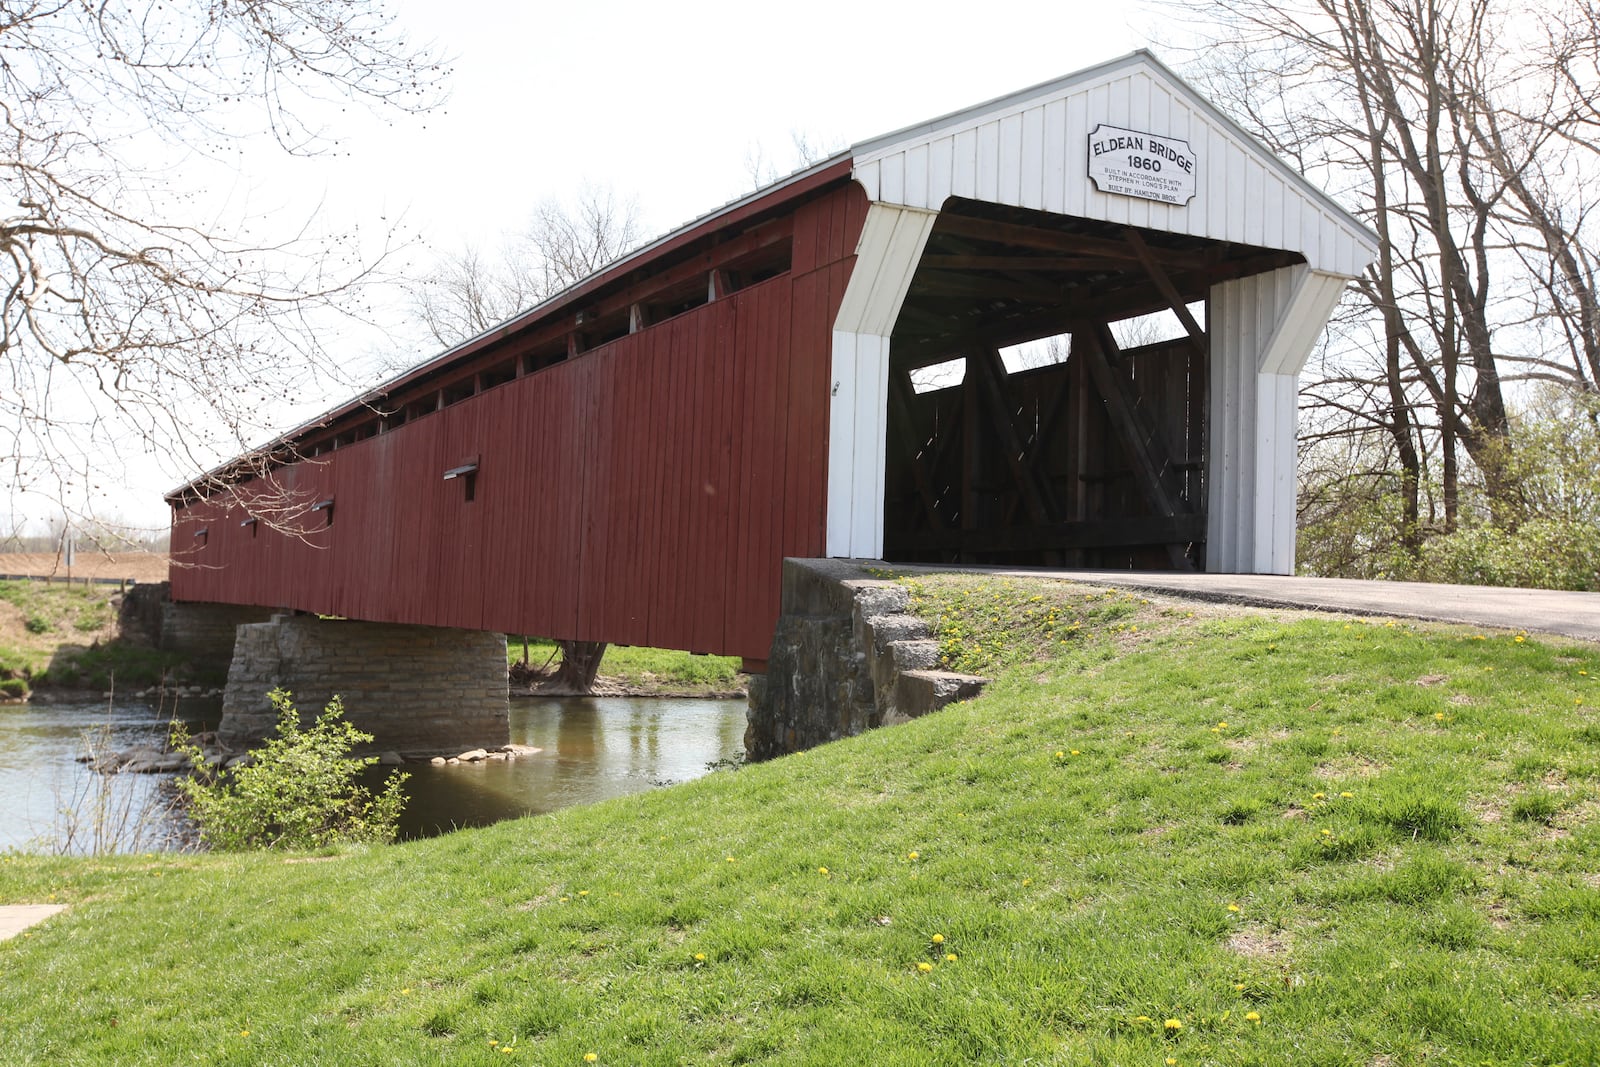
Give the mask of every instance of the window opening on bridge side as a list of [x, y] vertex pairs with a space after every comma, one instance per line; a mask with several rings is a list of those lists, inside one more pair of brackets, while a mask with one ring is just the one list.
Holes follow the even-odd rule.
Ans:
[[334, 498], [329, 498], [318, 502], [311, 507], [312, 513], [321, 512], [325, 514], [325, 524], [324, 528], [333, 526], [334, 521]]
[[194, 538], [197, 543], [197, 547], [203, 547], [208, 543], [209, 527], [202, 527], [195, 531]]
[[258, 527], [258, 518], [253, 516], [247, 518], [240, 523], [240, 526], [249, 530], [250, 536], [253, 540], [256, 536]]

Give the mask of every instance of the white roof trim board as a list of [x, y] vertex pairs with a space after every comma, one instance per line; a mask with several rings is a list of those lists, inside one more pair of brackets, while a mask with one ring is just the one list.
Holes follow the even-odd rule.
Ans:
[[[1262, 146], [1147, 51], [1139, 50], [1119, 59], [852, 147], [854, 174], [872, 201], [935, 211], [951, 196], [1300, 253], [1313, 271], [1349, 278], [1357, 276], [1377, 253], [1376, 235]], [[1100, 192], [1088, 176], [1088, 134], [1102, 123], [1187, 141], [1197, 157], [1197, 194], [1184, 206]]]

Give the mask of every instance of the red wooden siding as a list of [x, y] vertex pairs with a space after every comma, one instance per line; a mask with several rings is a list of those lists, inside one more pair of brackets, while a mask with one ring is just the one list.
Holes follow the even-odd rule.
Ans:
[[[867, 202], [858, 186], [848, 182], [798, 206], [790, 271], [392, 429], [278, 471], [279, 480], [309, 500], [334, 499], [333, 525], [298, 537], [241, 525], [247, 511], [204, 500], [174, 512], [172, 591], [174, 599], [256, 604], [367, 619], [669, 647], [766, 659], [777, 614], [781, 559], [823, 553], [831, 330], [850, 272]], [[466, 502], [463, 479], [443, 481], [444, 470], [477, 460], [475, 500]]]

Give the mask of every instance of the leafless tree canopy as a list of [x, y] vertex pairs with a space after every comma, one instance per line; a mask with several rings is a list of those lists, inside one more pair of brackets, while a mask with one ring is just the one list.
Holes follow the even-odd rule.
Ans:
[[413, 315], [434, 342], [445, 347], [485, 331], [605, 267], [642, 244], [643, 232], [638, 205], [606, 186], [585, 185], [570, 204], [550, 197], [537, 203], [524, 230], [505, 248], [491, 254], [470, 247], [444, 259], [436, 270], [409, 286]]
[[381, 0], [193, 0], [87, 3], [76, 0], [2, 0], [0, 8], [0, 450], [11, 491], [35, 489], [61, 500], [84, 490], [93, 456], [103, 463], [118, 450], [169, 452], [196, 468], [215, 459], [217, 447], [242, 446], [258, 425], [252, 416], [266, 400], [292, 392], [310, 369], [330, 367], [307, 317], [326, 307], [345, 307], [369, 267], [339, 238], [260, 242], [240, 227], [211, 227], [197, 221], [196, 197], [181, 183], [184, 160], [227, 154], [239, 138], [268, 132], [288, 154], [317, 154], [333, 144], [320, 125], [324, 101], [356, 99], [411, 112], [437, 103], [443, 70], [394, 31]]
[[1513, 475], [1518, 432], [1511, 411], [1522, 383], [1545, 382], [1585, 395], [1600, 387], [1600, 279], [1596, 273], [1596, 184], [1587, 178], [1600, 170], [1600, 19], [1593, 4], [1558, 0], [1513, 5], [1502, 0], [1216, 0], [1180, 10], [1205, 40], [1190, 69], [1206, 90], [1275, 150], [1327, 185], [1378, 231], [1381, 258], [1357, 284], [1359, 299], [1347, 305], [1319, 375], [1309, 375], [1303, 389], [1313, 438], [1335, 467], [1396, 481], [1403, 508], [1396, 524], [1414, 551], [1428, 528], [1449, 532], [1460, 521], [1464, 488], [1471, 480], [1490, 519], [1516, 514], [1521, 480]]

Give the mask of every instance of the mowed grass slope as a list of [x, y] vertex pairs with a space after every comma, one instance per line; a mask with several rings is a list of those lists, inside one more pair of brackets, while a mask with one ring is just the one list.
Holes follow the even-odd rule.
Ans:
[[[69, 902], [71, 911], [0, 948], [0, 1063], [713, 1063], [1592, 1064], [1600, 1060], [1600, 691], [1600, 649], [1532, 638], [1332, 620], [1207, 616], [1069, 585], [924, 581], [918, 602], [944, 622], [948, 654], [997, 671], [984, 697], [909, 724], [653, 793], [419, 843], [310, 857], [157, 856], [80, 862], [17, 856], [0, 861], [0, 902]], [[994, 626], [1024, 628], [1040, 661], [1018, 661], [991, 637]]]

